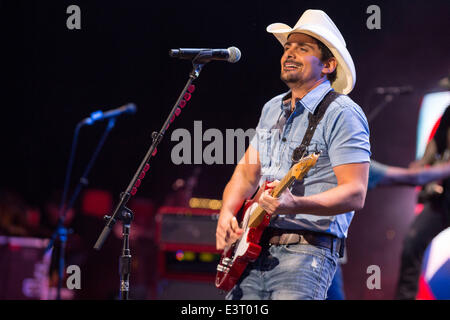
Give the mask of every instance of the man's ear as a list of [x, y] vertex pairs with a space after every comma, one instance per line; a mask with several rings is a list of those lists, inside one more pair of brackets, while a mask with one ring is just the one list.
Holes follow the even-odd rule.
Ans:
[[337, 61], [335, 57], [332, 57], [327, 60], [327, 61], [323, 63], [323, 66], [322, 73], [325, 75], [331, 74], [337, 67]]

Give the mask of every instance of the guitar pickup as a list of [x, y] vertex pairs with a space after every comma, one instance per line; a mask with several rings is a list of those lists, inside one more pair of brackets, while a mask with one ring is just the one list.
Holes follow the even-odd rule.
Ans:
[[231, 261], [232, 263], [232, 259], [227, 257], [228, 258], [223, 258], [222, 261], [223, 265], [227, 266], [231, 266], [232, 265]]

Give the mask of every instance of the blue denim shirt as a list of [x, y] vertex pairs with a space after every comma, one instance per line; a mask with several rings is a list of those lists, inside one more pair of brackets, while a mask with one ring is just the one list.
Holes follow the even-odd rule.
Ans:
[[[308, 173], [302, 181], [296, 181], [290, 191], [297, 196], [307, 196], [317, 194], [337, 186], [337, 180], [332, 167], [345, 164], [354, 163], [370, 162], [370, 155], [369, 130], [367, 120], [361, 108], [346, 95], [341, 95], [331, 103], [322, 119], [318, 125], [307, 149], [307, 154], [316, 151], [322, 151], [316, 164]], [[323, 98], [331, 89], [330, 82], [325, 81], [305, 95], [302, 99], [297, 101], [293, 112], [291, 114], [291, 102], [289, 98], [286, 103], [282, 102], [290, 92], [276, 96], [264, 105], [258, 125], [256, 129], [256, 134], [250, 142], [253, 147], [258, 150], [261, 164], [261, 176], [260, 185], [266, 180], [281, 180], [290, 169], [292, 162], [291, 157], [294, 149], [300, 145], [304, 136], [308, 123], [308, 114], [313, 112]], [[295, 215], [280, 215], [270, 223], [272, 227], [290, 229], [303, 229], [327, 233], [346, 238], [349, 226], [355, 211], [345, 213], [332, 216], [323, 216], [299, 213]]]

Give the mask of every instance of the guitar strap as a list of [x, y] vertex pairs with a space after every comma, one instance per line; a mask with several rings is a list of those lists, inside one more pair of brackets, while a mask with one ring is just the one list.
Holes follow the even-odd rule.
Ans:
[[309, 145], [317, 126], [323, 117], [328, 107], [335, 99], [342, 94], [337, 93], [333, 90], [330, 90], [321, 101], [315, 110], [313, 114], [310, 113], [308, 118], [309, 120], [308, 127], [303, 138], [302, 142], [294, 151], [292, 155], [292, 165], [298, 162], [303, 157], [306, 155], [306, 150]]

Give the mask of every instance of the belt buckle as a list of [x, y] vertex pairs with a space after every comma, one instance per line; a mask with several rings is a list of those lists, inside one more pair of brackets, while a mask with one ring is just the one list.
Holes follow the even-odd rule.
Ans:
[[270, 236], [268, 240], [269, 246], [278, 245], [280, 244], [280, 236], [276, 235]]

